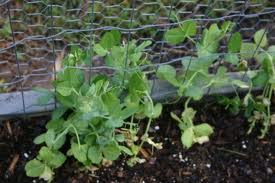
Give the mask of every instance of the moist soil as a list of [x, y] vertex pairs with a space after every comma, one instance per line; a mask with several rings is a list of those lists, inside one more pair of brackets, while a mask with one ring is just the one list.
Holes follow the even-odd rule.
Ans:
[[[118, 160], [108, 167], [92, 168], [93, 172], [83, 168], [70, 157], [63, 166], [56, 171], [54, 182], [59, 183], [82, 183], [99, 182], [113, 183], [117, 182], [134, 183], [145, 183], [156, 182], [160, 183], [185, 182], [203, 182], [218, 183], [222, 182], [235, 183], [247, 183], [251, 182], [260, 183], [275, 183], [275, 126], [272, 126], [267, 136], [263, 139], [256, 138], [259, 133], [259, 129], [255, 129], [251, 135], [245, 135], [248, 128], [247, 120], [244, 117], [231, 115], [220, 107], [213, 105], [209, 106], [205, 105], [193, 106], [199, 110], [195, 121], [205, 121], [215, 127], [215, 133], [211, 137], [209, 142], [202, 145], [195, 145], [188, 150], [184, 149], [180, 141], [180, 132], [175, 123], [169, 116], [168, 110], [180, 114], [182, 106], [166, 106], [164, 113], [158, 120], [154, 122], [151, 129], [151, 133], [155, 141], [159, 142], [163, 142], [163, 149], [159, 150], [153, 150], [149, 147], [145, 146], [144, 150], [148, 153], [139, 156], [148, 160], [144, 163], [129, 168], [126, 163], [128, 157], [122, 157]], [[27, 161], [35, 157], [40, 147], [31, 143], [37, 135], [45, 131], [44, 125], [49, 117], [39, 118], [32, 118], [27, 120], [15, 119], [8, 121], [2, 121], [0, 124], [0, 183], [39, 183], [44, 181], [31, 178], [25, 176], [24, 166]], [[19, 161], [15, 161], [17, 157]], [[16, 163], [12, 163], [13, 159]]]

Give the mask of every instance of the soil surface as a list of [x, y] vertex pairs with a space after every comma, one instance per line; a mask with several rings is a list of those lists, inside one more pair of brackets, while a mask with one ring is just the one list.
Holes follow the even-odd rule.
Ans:
[[[121, 157], [121, 159], [116, 161], [109, 167], [103, 167], [93, 172], [81, 169], [79, 165], [72, 159], [68, 159], [64, 166], [56, 171], [54, 183], [78, 183], [99, 182], [113, 183], [117, 182], [134, 183], [145, 183], [156, 182], [160, 183], [185, 182], [203, 182], [218, 183], [222, 182], [233, 183], [247, 183], [251, 182], [260, 183], [275, 183], [275, 126], [271, 127], [269, 134], [263, 139], [258, 139], [259, 131], [256, 129], [251, 135], [247, 136], [246, 132], [248, 128], [247, 120], [241, 116], [233, 116], [219, 107], [203, 105], [195, 107], [200, 110], [195, 121], [203, 121], [208, 122], [215, 127], [215, 134], [211, 137], [210, 142], [203, 145], [194, 145], [191, 149], [187, 150], [182, 147], [180, 140], [180, 133], [175, 122], [170, 119], [168, 111], [172, 110], [176, 113], [180, 113], [179, 107], [166, 106], [165, 112], [161, 118], [153, 123], [151, 131], [156, 142], [163, 142], [163, 149], [152, 152], [150, 147], [144, 147], [149, 155], [146, 163], [137, 165], [131, 168], [126, 165], [127, 157]], [[49, 117], [43, 117], [24, 121], [19, 119], [8, 121], [2, 121], [0, 124], [0, 183], [38, 183], [44, 181], [26, 177], [24, 170], [24, 166], [26, 162], [34, 157], [39, 149], [39, 146], [33, 144], [32, 139], [45, 130], [43, 126]]]

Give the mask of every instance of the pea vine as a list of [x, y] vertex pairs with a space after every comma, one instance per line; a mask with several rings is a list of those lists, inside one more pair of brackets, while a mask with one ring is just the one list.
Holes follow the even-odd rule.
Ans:
[[[57, 92], [41, 90], [46, 95], [38, 101], [42, 102], [48, 102], [50, 98], [55, 97], [59, 103], [58, 107], [52, 114], [51, 119], [46, 126], [47, 131], [34, 139], [34, 143], [42, 146], [36, 158], [28, 162], [25, 167], [27, 175], [31, 177], [38, 177], [50, 182], [54, 177], [54, 169], [63, 165], [68, 156], [72, 156], [86, 168], [110, 163], [118, 158], [122, 153], [130, 156], [128, 163], [129, 167], [145, 161], [138, 156], [145, 142], [158, 150], [162, 148], [162, 144], [154, 142], [153, 138], [149, 136], [149, 129], [153, 121], [162, 114], [162, 104], [154, 102], [151, 97], [151, 83], [148, 78], [148, 74], [142, 70], [142, 66], [152, 65], [144, 49], [152, 44], [150, 40], [138, 44], [136, 40], [132, 40], [127, 44], [123, 43], [120, 32], [115, 29], [104, 34], [99, 42], [93, 45], [95, 56], [100, 57], [108, 68], [112, 68], [111, 76], [106, 73], [87, 75], [81, 66], [90, 63], [91, 51], [84, 51], [75, 46], [63, 61], [63, 70], [57, 74], [56, 80], [52, 82]], [[249, 134], [257, 123], [261, 123], [263, 127], [261, 137], [267, 133], [272, 117], [270, 106], [271, 97], [275, 87], [275, 72], [274, 68], [275, 54], [275, 46], [268, 46], [265, 29], [256, 32], [253, 43], [246, 43], [242, 41], [241, 34], [237, 32], [233, 33], [234, 23], [227, 21], [220, 25], [214, 24], [204, 29], [200, 39], [194, 38], [197, 34], [197, 21], [189, 20], [165, 32], [164, 39], [170, 44], [179, 44], [188, 40], [193, 43], [197, 51], [194, 55], [182, 57], [182, 69], [178, 73], [175, 68], [169, 65], [163, 65], [157, 68], [150, 68], [160, 80], [165, 80], [177, 88], [178, 97], [182, 97], [186, 99], [183, 111], [180, 117], [171, 112], [171, 117], [176, 121], [182, 133], [181, 140], [184, 147], [189, 148], [195, 143], [201, 144], [209, 141], [209, 137], [215, 130], [208, 123], [194, 124], [194, 118], [197, 111], [188, 105], [192, 101], [198, 101], [202, 99], [204, 93], [210, 88], [219, 88], [230, 85], [235, 88], [246, 88], [250, 91], [242, 100], [236, 91], [237, 96], [233, 98], [222, 96], [218, 97], [217, 101], [236, 114], [244, 107], [250, 125]], [[218, 64], [215, 74], [211, 73], [209, 68], [216, 62], [221, 61], [231, 64], [244, 71], [251, 78], [251, 82], [244, 82], [240, 79], [231, 78], [227, 73], [227, 67]], [[250, 71], [246, 64], [249, 59], [255, 59], [260, 65], [260, 71]], [[262, 95], [254, 97], [250, 90], [255, 86], [264, 86]], [[221, 41], [227, 41], [228, 54], [219, 54]], [[145, 129], [140, 129], [140, 121], [147, 121]]]
[[[155, 104], [150, 97], [150, 85], [146, 75], [142, 71], [140, 66], [149, 63], [147, 57], [142, 51], [152, 43], [149, 40], [137, 46], [135, 39], [127, 45], [121, 44], [121, 34], [117, 31], [111, 31], [104, 34], [100, 42], [94, 46], [96, 54], [104, 59], [106, 65], [113, 68], [112, 78], [105, 74], [97, 74], [86, 80], [84, 71], [80, 70], [79, 66], [89, 59], [89, 53], [76, 47], [67, 57], [63, 62], [63, 70], [57, 74], [57, 78], [53, 83], [56, 89], [56, 93], [49, 92], [44, 99], [46, 102], [49, 96], [55, 96], [60, 105], [52, 114], [52, 118], [46, 125], [47, 131], [34, 139], [34, 144], [46, 144], [39, 151], [37, 158], [28, 162], [25, 168], [28, 176], [33, 177], [38, 177], [48, 181], [53, 180], [54, 170], [62, 165], [66, 161], [66, 156], [72, 156], [86, 167], [93, 165], [98, 165], [115, 160], [122, 154], [126, 154], [132, 157], [128, 162], [129, 166], [144, 160], [137, 156], [145, 141], [156, 148], [161, 148], [161, 144], [153, 142], [153, 139], [149, 137], [148, 132], [152, 121], [160, 115], [162, 110], [162, 105], [159, 103]], [[143, 135], [139, 138], [137, 135], [140, 120], [148, 118], [148, 123]], [[66, 142], [70, 146], [65, 156], [63, 147]], [[127, 58], [128, 60], [127, 64], [124, 63]]]

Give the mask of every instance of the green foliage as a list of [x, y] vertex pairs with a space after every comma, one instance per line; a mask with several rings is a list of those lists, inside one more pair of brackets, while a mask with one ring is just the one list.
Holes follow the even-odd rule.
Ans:
[[190, 37], [195, 36], [197, 31], [196, 26], [196, 22], [192, 20], [188, 20], [180, 24], [180, 28], [174, 28], [169, 30], [165, 33], [164, 37], [166, 41], [172, 44], [177, 44], [182, 42], [185, 41], [186, 38]]
[[[39, 102], [44, 103], [55, 97], [61, 105], [52, 113], [52, 118], [46, 125], [47, 131], [34, 139], [34, 143], [44, 145], [35, 159], [28, 162], [25, 167], [28, 176], [42, 178], [48, 181], [53, 180], [53, 171], [65, 162], [66, 156], [71, 156], [85, 166], [100, 166], [105, 160], [114, 162], [122, 153], [131, 156], [127, 163], [130, 167], [136, 163], [144, 162], [137, 155], [145, 142], [158, 149], [162, 148], [162, 143], [155, 143], [148, 134], [152, 121], [160, 116], [162, 112], [162, 104], [153, 102], [150, 96], [151, 86], [147, 75], [140, 67], [146, 64], [151, 64], [143, 50], [150, 45], [151, 41], [146, 41], [139, 44], [134, 40], [129, 41], [128, 45], [122, 44], [120, 31], [113, 30], [104, 34], [99, 42], [93, 45], [96, 56], [101, 57], [105, 64], [113, 69], [112, 77], [104, 73], [94, 75], [90, 79], [78, 66], [85, 64], [91, 66], [91, 53], [74, 47], [63, 62], [63, 70], [57, 74], [57, 78], [53, 83], [56, 89], [56, 94], [41, 89], [45, 95]], [[193, 39], [197, 31], [197, 23], [191, 19], [164, 33], [164, 39], [171, 44], [178, 44], [189, 39], [196, 47], [198, 52], [191, 56], [182, 57], [182, 68], [178, 73], [173, 66], [163, 65], [158, 68], [156, 74], [158, 78], [167, 81], [177, 88], [178, 96], [187, 98], [181, 117], [171, 113], [172, 118], [177, 121], [182, 134], [181, 140], [184, 147], [189, 148], [196, 143], [201, 144], [208, 141], [210, 136], [213, 132], [213, 127], [206, 123], [194, 124], [196, 111], [187, 104], [192, 100], [197, 101], [202, 99], [204, 92], [211, 87], [218, 88], [228, 85], [238, 88], [247, 88], [257, 86], [265, 86], [263, 94], [254, 98], [250, 92], [242, 99], [238, 96], [232, 99], [225, 97], [219, 97], [217, 101], [236, 115], [245, 106], [245, 114], [249, 119], [250, 125], [249, 134], [258, 121], [262, 123], [262, 138], [267, 132], [271, 121], [270, 104], [271, 97], [275, 87], [275, 78], [274, 63], [275, 59], [274, 46], [268, 46], [265, 30], [260, 30], [255, 34], [254, 43], [244, 43], [239, 33], [233, 33], [231, 37], [227, 37], [235, 25], [230, 22], [225, 22], [221, 25], [213, 24], [203, 30], [203, 36], [197, 42]], [[252, 58], [258, 61], [261, 66], [261, 72], [247, 72], [253, 82], [247, 83], [237, 79], [228, 78], [226, 66], [218, 66], [216, 74], [211, 74], [209, 70], [212, 64], [222, 57], [218, 54], [221, 40], [228, 40], [228, 53], [224, 56], [224, 60], [239, 67], [244, 60]], [[142, 135], [138, 135], [139, 129], [139, 122], [142, 118], [148, 120], [145, 131]], [[68, 144], [67, 152], [63, 154], [64, 144]]]
[[193, 123], [193, 119], [195, 116], [196, 112], [193, 108], [187, 107], [187, 103], [190, 101], [188, 99], [184, 110], [182, 113], [181, 118], [180, 118], [173, 113], [171, 113], [171, 117], [178, 122], [178, 125], [182, 133], [181, 140], [182, 144], [188, 149], [189, 148], [195, 143], [197, 143], [201, 144], [209, 141], [209, 137], [213, 132], [213, 128], [209, 125], [206, 123], [202, 123], [198, 125], [194, 125]]
[[[254, 42], [242, 43], [240, 51], [241, 58], [246, 59], [255, 59], [261, 67], [259, 71], [247, 71], [247, 76], [251, 79], [250, 88], [249, 92], [242, 99], [238, 96], [231, 98], [222, 96], [218, 98], [218, 102], [223, 105], [231, 111], [235, 115], [244, 110], [244, 113], [248, 120], [250, 127], [247, 133], [250, 134], [256, 125], [261, 125], [261, 135], [258, 137], [262, 138], [266, 135], [271, 124], [271, 120], [272, 116], [270, 107], [272, 94], [275, 89], [274, 81], [275, 75], [275, 63], [274, 46], [268, 46], [266, 30], [262, 29], [255, 33], [254, 38]], [[254, 87], [263, 87], [264, 89], [263, 93], [257, 96], [252, 96], [251, 89]]]
[[[125, 154], [136, 157], [143, 143], [146, 142], [153, 146], [157, 145], [148, 137], [148, 131], [152, 120], [159, 117], [163, 108], [160, 103], [154, 104], [150, 96], [151, 89], [146, 74], [142, 71], [140, 66], [149, 62], [143, 50], [152, 43], [147, 41], [137, 45], [137, 41], [133, 40], [127, 45], [120, 45], [121, 39], [121, 34], [117, 31], [111, 31], [105, 33], [99, 43], [95, 44], [99, 49], [95, 49], [97, 56], [101, 56], [107, 65], [114, 68], [114, 73], [111, 78], [106, 74], [95, 75], [87, 81], [84, 71], [80, 70], [77, 66], [85, 64], [89, 53], [78, 48], [73, 48], [71, 53], [63, 60], [63, 70], [57, 74], [57, 78], [53, 83], [57, 91], [55, 95], [60, 105], [52, 114], [52, 118], [46, 125], [47, 131], [34, 139], [34, 143], [39, 144], [46, 144], [41, 149], [36, 159], [32, 160], [26, 164], [26, 171], [28, 176], [39, 177], [49, 181], [53, 179], [53, 170], [59, 167], [65, 162], [66, 156], [59, 152], [65, 143], [69, 144], [69, 148], [66, 154], [73, 157], [85, 166], [96, 165], [100, 165], [103, 160], [107, 160], [112, 161], [117, 159], [121, 154]], [[143, 136], [148, 138], [136, 138], [137, 131], [135, 119], [141, 118], [146, 118], [150, 121]], [[40, 100], [44, 102], [50, 97], [54, 97], [53, 93], [42, 90], [46, 95]], [[126, 52], [127, 48], [129, 54], [127, 58]]]
[[59, 167], [65, 162], [66, 158], [66, 156], [59, 151], [50, 149], [50, 148], [43, 146], [40, 150], [38, 155], [37, 158], [30, 161], [26, 164], [25, 168], [27, 175], [27, 176], [34, 177], [38, 177], [47, 181], [51, 181], [53, 180], [53, 176], [54, 174], [53, 169], [55, 169]]
[[[228, 39], [228, 53], [224, 55], [224, 60], [234, 65], [238, 65], [239, 69], [247, 69], [244, 59], [256, 59], [261, 65], [261, 72], [249, 72], [253, 83], [246, 83], [241, 80], [229, 78], [226, 73], [226, 68], [222, 66], [218, 67], [215, 77], [209, 73], [209, 68], [216, 60], [220, 59], [218, 52], [220, 40], [227, 38], [227, 33], [231, 32], [234, 24], [230, 22], [225, 22], [220, 26], [213, 24], [203, 30], [203, 34], [200, 40], [196, 42], [192, 39], [193, 34], [186, 34], [188, 26], [181, 26], [167, 31], [164, 37], [169, 44], [178, 44], [188, 39], [196, 45], [198, 53], [194, 56], [185, 56], [182, 60], [183, 69], [177, 75], [174, 67], [165, 65], [160, 67], [157, 72], [157, 76], [162, 80], [166, 80], [178, 89], [178, 96], [182, 96], [195, 100], [201, 100], [205, 89], [212, 87], [218, 88], [226, 85], [230, 85], [241, 88], [247, 88], [257, 86], [265, 86], [265, 90], [263, 95], [258, 97], [260, 101], [253, 98], [249, 91], [243, 102], [239, 96], [232, 98], [222, 96], [217, 98], [218, 102], [224, 106], [235, 115], [239, 113], [243, 106], [246, 107], [245, 114], [249, 119], [251, 126], [248, 133], [250, 133], [256, 122], [263, 121], [262, 137], [266, 134], [269, 126], [271, 117], [270, 112], [270, 101], [275, 82], [274, 69], [274, 47], [270, 46], [267, 51], [263, 50], [268, 46], [266, 31], [263, 29], [256, 32], [254, 36], [254, 43], [243, 42], [240, 33], [236, 32]], [[172, 117], [177, 120], [182, 131], [182, 142], [185, 147], [190, 148], [197, 138], [198, 133], [194, 132], [193, 118], [196, 112], [191, 112], [190, 108], [185, 107], [181, 120], [172, 113]], [[210, 135], [211, 130], [206, 130], [206, 136]], [[191, 32], [195, 33], [195, 26], [194, 25]], [[202, 125], [204, 128], [207, 124]], [[201, 139], [207, 140], [206, 137]]]

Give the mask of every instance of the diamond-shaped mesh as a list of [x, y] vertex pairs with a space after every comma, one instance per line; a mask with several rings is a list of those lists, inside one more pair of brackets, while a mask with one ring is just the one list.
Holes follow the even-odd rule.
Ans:
[[[60, 69], [60, 63], [72, 45], [77, 45], [84, 49], [88, 49], [93, 41], [97, 42], [99, 38], [106, 30], [119, 29], [123, 34], [123, 38], [126, 43], [129, 39], [135, 39], [139, 41], [150, 40], [154, 43], [147, 51], [152, 56], [151, 60], [156, 64], [175, 63], [176, 66], [180, 58], [186, 55], [191, 55], [196, 50], [189, 41], [182, 44], [174, 46], [167, 44], [163, 39], [163, 33], [170, 28], [176, 26], [179, 22], [191, 19], [197, 20], [200, 26], [200, 34], [203, 27], [215, 22], [223, 22], [227, 20], [231, 20], [237, 24], [236, 29], [241, 32], [244, 40], [251, 41], [256, 30], [263, 28], [267, 30], [269, 41], [271, 44], [275, 42], [275, 30], [274, 26], [275, 6], [275, 2], [268, 0], [0, 0], [0, 92], [9, 92], [19, 90], [28, 90], [37, 86], [50, 88], [54, 73]], [[92, 59], [94, 70], [98, 66], [102, 66], [96, 59]]]

